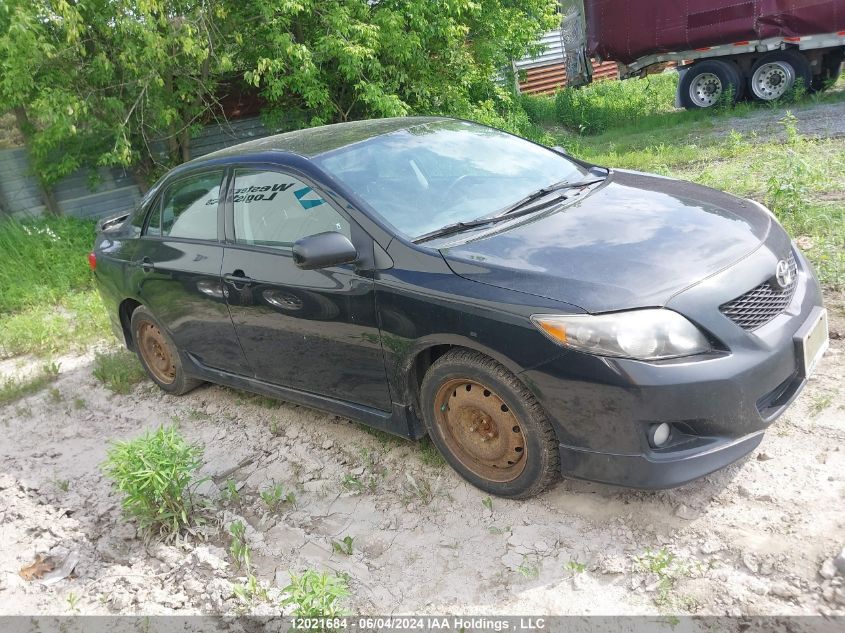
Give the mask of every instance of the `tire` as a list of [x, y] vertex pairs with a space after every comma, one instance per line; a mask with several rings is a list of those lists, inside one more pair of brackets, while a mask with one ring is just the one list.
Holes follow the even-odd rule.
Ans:
[[759, 59], [752, 68], [748, 80], [748, 89], [750, 94], [759, 101], [775, 101], [790, 93], [795, 85], [801, 82], [807, 91], [812, 90], [813, 78], [810, 63], [802, 54], [791, 50], [779, 50], [770, 52]]
[[733, 91], [731, 103], [735, 103], [742, 97], [744, 90], [739, 69], [733, 63], [720, 60], [705, 60], [694, 64], [686, 71], [679, 86], [680, 101], [685, 109], [701, 109], [715, 106], [722, 102], [724, 92], [729, 89]]
[[516, 377], [500, 364], [481, 354], [470, 350], [453, 350], [441, 357], [430, 367], [423, 380], [420, 399], [424, 419], [430, 438], [449, 464], [470, 483], [489, 494], [510, 498], [527, 498], [539, 494], [560, 477], [560, 458], [558, 441], [553, 429], [540, 405], [529, 390]]
[[135, 350], [144, 369], [150, 378], [163, 390], [173, 395], [183, 395], [201, 385], [203, 381], [187, 376], [184, 371], [179, 353], [168, 332], [145, 306], [139, 306], [132, 312], [130, 329]]

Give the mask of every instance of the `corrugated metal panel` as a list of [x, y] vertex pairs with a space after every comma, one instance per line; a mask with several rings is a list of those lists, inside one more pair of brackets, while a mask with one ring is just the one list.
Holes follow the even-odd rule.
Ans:
[[25, 148], [17, 148], [9, 150], [0, 151], [0, 196], [2, 196], [3, 207], [10, 213], [41, 213], [44, 209], [36, 179], [31, 174]]
[[[525, 70], [525, 78], [520, 84], [520, 91], [529, 94], [551, 94], [566, 86], [566, 67], [564, 63], [556, 63]], [[594, 62], [593, 67], [593, 80], [618, 79], [618, 68], [616, 62], [607, 62], [599, 64]]]
[[540, 43], [545, 44], [545, 51], [535, 58], [526, 57], [513, 63], [517, 70], [524, 70], [536, 67], [549, 65], [562, 62], [564, 58], [564, 51], [562, 42], [560, 28], [546, 33], [540, 39]]
[[258, 116], [222, 123], [218, 125], [210, 125], [205, 127], [199, 135], [192, 140], [192, 156], [198, 157], [238, 143], [268, 135], [273, 133], [265, 127]]
[[[117, 168], [98, 169], [95, 188], [90, 188], [89, 170], [79, 170], [55, 184], [52, 191], [59, 209], [65, 214], [77, 217], [98, 218], [130, 210], [138, 203], [141, 195], [130, 171]], [[6, 212], [24, 215], [40, 215], [45, 211], [37, 181], [31, 172], [25, 147], [0, 151], [0, 205]], [[251, 117], [207, 126], [192, 141], [192, 156], [198, 157], [237, 143], [271, 134], [258, 117]], [[165, 144], [160, 141], [153, 143], [153, 150], [165, 154]]]

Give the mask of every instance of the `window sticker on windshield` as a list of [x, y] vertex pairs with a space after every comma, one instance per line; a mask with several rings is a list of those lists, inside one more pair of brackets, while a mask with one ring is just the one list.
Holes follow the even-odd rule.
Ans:
[[300, 204], [305, 209], [309, 209], [323, 204], [325, 202], [321, 197], [304, 198], [313, 191], [310, 187], [306, 186], [293, 192]]

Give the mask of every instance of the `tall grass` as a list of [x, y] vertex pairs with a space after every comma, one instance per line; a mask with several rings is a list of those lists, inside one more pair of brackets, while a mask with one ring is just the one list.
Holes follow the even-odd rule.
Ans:
[[565, 88], [555, 95], [555, 115], [557, 122], [572, 130], [585, 134], [593, 134], [631, 123], [648, 116], [668, 112], [674, 109], [674, 101], [678, 77], [675, 72], [657, 75], [651, 75], [641, 79], [631, 79], [624, 81], [598, 81], [590, 85], [579, 89]]
[[11, 218], [0, 218], [0, 315], [32, 306], [57, 303], [72, 292], [91, 288], [92, 278], [84, 255], [91, 249], [94, 237], [94, 223], [68, 217], [52, 217], [22, 222]]
[[108, 320], [101, 301], [93, 286], [93, 277], [88, 268], [86, 254], [92, 248], [95, 232], [93, 222], [67, 217], [51, 217], [22, 221], [7, 217], [0, 217], [0, 359], [26, 354], [48, 355], [81, 348], [105, 337], [108, 331]]

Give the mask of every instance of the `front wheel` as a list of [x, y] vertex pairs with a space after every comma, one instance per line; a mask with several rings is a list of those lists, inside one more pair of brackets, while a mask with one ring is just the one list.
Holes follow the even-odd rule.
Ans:
[[685, 73], [679, 85], [680, 102], [687, 109], [700, 109], [713, 107], [727, 100], [735, 104], [744, 94], [740, 73], [735, 64], [719, 60], [707, 60], [694, 63]]
[[165, 329], [147, 308], [140, 306], [133, 311], [131, 319], [131, 332], [135, 349], [143, 367], [152, 380], [163, 390], [174, 395], [182, 395], [199, 386], [203, 382], [185, 374], [177, 348]]
[[450, 465], [469, 482], [486, 492], [502, 497], [525, 498], [539, 494], [559, 477], [560, 469], [559, 449], [555, 434], [542, 408], [528, 389], [504, 367], [482, 354], [468, 350], [455, 350], [444, 355], [433, 364], [424, 377], [421, 392], [421, 404], [428, 432], [433, 442]]

